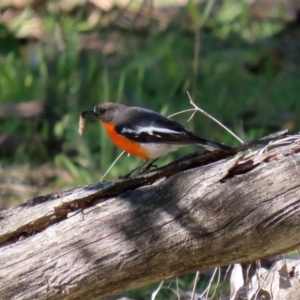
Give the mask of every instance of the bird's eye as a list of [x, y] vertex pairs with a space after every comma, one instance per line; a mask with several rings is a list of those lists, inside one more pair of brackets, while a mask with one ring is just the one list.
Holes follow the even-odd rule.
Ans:
[[100, 111], [100, 113], [104, 114], [106, 110], [103, 108], [101, 108]]

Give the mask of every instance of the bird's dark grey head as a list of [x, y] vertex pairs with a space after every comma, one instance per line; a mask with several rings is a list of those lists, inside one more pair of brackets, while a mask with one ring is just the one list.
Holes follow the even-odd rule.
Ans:
[[93, 110], [93, 114], [102, 121], [107, 123], [111, 123], [128, 107], [122, 104], [110, 102], [104, 102], [106, 103], [102, 103], [95, 106]]

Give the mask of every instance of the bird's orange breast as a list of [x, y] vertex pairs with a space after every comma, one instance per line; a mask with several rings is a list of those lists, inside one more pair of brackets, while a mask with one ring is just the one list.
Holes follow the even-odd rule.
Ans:
[[149, 159], [149, 152], [138, 143], [130, 140], [123, 136], [118, 134], [115, 130], [115, 126], [116, 125], [105, 122], [101, 121], [101, 122], [104, 126], [109, 136], [116, 146], [117, 146], [126, 152], [135, 156], [137, 156], [144, 159]]

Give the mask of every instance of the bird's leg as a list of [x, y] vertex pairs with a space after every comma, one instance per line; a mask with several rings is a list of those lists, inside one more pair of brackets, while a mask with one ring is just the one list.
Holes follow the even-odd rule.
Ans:
[[146, 166], [143, 168], [141, 170], [140, 174], [147, 172], [152, 168], [158, 168], [157, 165], [154, 164], [158, 159], [159, 158], [155, 159]]
[[119, 176], [120, 179], [123, 179], [131, 177], [132, 173], [133, 173], [137, 170], [140, 169], [144, 170], [142, 168], [148, 163], [148, 159], [144, 160], [143, 160], [141, 164], [140, 164], [135, 168], [128, 173], [122, 176]]

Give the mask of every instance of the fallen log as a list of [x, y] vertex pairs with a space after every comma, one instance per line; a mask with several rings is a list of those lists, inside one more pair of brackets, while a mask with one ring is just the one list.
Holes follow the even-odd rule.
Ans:
[[[28, 202], [0, 213], [0, 299], [92, 299], [118, 293], [154, 282], [211, 267], [249, 261], [295, 249], [300, 245], [300, 181], [299, 177], [300, 149], [300, 136], [286, 136], [286, 131], [241, 145], [228, 154], [221, 151], [202, 151], [194, 153], [160, 169], [132, 178], [95, 184], [32, 199]], [[239, 153], [255, 145], [270, 142], [269, 146], [251, 154]]]

